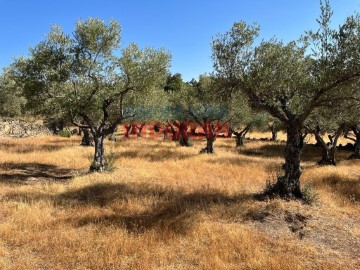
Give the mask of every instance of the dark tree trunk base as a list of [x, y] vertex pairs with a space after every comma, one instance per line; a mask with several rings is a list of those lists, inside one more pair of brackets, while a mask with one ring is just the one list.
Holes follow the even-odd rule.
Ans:
[[87, 129], [83, 129], [83, 135], [81, 145], [84, 146], [94, 146], [93, 141], [93, 136], [91, 135], [89, 130]]
[[350, 159], [360, 159], [360, 153], [355, 153], [357, 154], [353, 153], [350, 157]]
[[272, 132], [272, 136], [271, 141], [277, 141], [277, 132]]
[[236, 147], [244, 146], [245, 144], [245, 138], [242, 136], [237, 136], [236, 139]]
[[318, 160], [318, 165], [325, 166], [336, 166], [336, 162], [335, 158], [336, 152], [336, 146], [330, 146], [332, 147], [326, 146], [326, 148], [323, 148], [322, 158], [319, 162]]
[[208, 139], [207, 140], [207, 144], [205, 148], [201, 149], [200, 153], [214, 154], [215, 153], [214, 150], [214, 140]]
[[285, 163], [283, 167], [285, 172], [284, 176], [278, 177], [276, 182], [268, 184], [266, 189], [264, 193], [269, 196], [278, 196], [282, 198], [289, 199], [303, 199], [303, 195], [301, 191], [300, 184], [300, 177], [302, 173], [302, 170], [300, 166], [301, 155], [303, 147], [303, 140], [304, 138], [301, 132], [301, 124], [297, 122], [290, 122], [287, 126], [287, 141], [285, 151]]
[[297, 182], [297, 179], [296, 181], [292, 181], [288, 179], [287, 180], [285, 176], [282, 176], [277, 179], [276, 183], [268, 185], [264, 193], [264, 195], [274, 197], [279, 197], [285, 199], [303, 199], [303, 195], [301, 191], [300, 187]]
[[354, 147], [354, 151], [352, 155], [351, 154], [350, 159], [360, 159], [360, 138], [356, 138], [358, 139], [355, 142]]
[[181, 136], [179, 141], [180, 145], [180, 146], [189, 147], [189, 144], [188, 139], [183, 139]]
[[89, 169], [91, 173], [92, 172], [102, 172], [104, 171], [106, 166], [105, 162], [104, 151], [104, 141], [105, 137], [104, 134], [95, 134], [94, 137], [95, 148], [94, 159]]
[[105, 170], [105, 166], [97, 166], [91, 165], [89, 169], [90, 172], [104, 172]]
[[336, 166], [336, 162], [334, 160], [330, 159], [320, 159], [322, 160], [318, 161], [318, 165], [325, 166]]

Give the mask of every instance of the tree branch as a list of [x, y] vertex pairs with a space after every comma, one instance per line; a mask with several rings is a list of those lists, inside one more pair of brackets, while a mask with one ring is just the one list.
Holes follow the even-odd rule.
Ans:
[[303, 122], [310, 114], [316, 107], [320, 106], [321, 105], [317, 104], [318, 101], [323, 95], [331, 90], [336, 87], [348, 81], [353, 78], [358, 77], [360, 76], [360, 71], [358, 72], [341, 78], [332, 83], [326, 87], [317, 89], [317, 91], [315, 88], [316, 93], [315, 95], [310, 102], [308, 106], [300, 116], [299, 119]]

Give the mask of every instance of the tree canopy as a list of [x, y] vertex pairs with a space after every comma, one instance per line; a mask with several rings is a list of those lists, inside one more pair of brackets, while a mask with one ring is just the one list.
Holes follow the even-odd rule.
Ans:
[[[360, 16], [356, 14], [347, 18], [345, 22], [336, 29], [330, 29], [330, 23], [332, 12], [328, 0], [324, 2], [321, 2], [321, 15], [318, 20], [319, 28], [316, 32], [310, 31], [295, 41], [285, 43], [275, 38], [261, 41], [257, 46], [255, 41], [259, 33], [259, 27], [255, 25], [249, 25], [244, 21], [235, 23], [229, 31], [223, 34], [219, 34], [213, 41], [213, 51], [214, 67], [216, 75], [228, 83], [228, 92], [235, 88], [240, 90], [247, 95], [252, 105], [265, 110], [278, 119], [285, 125], [287, 132], [287, 144], [285, 154], [285, 175], [279, 179], [275, 189], [280, 195], [302, 197], [299, 179], [301, 174], [300, 159], [303, 142], [302, 128], [304, 123], [316, 108], [330, 104], [334, 104], [337, 100], [352, 97], [349, 85], [359, 80], [360, 74], [359, 58], [360, 54]], [[344, 89], [348, 92], [345, 96]]]
[[84, 21], [79, 20], [72, 36], [65, 34], [59, 26], [53, 27], [47, 37], [31, 50], [28, 58], [19, 58], [16, 63], [16, 72], [23, 84], [25, 95], [43, 113], [58, 107], [69, 116], [74, 125], [85, 128], [89, 128], [94, 137], [95, 143], [95, 152], [94, 161], [91, 167], [92, 170], [103, 170], [105, 166], [103, 145], [103, 141], [106, 136], [113, 133], [117, 126], [125, 120], [135, 116], [137, 108], [154, 104], [164, 85], [171, 57], [169, 53], [163, 49], [156, 50], [152, 48], [141, 49], [134, 43], [120, 50], [120, 37], [121, 27], [116, 21], [112, 20], [108, 24], [97, 18], [90, 18]]

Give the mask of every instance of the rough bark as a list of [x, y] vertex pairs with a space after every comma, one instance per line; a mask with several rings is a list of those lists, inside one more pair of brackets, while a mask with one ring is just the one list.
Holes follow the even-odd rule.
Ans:
[[221, 125], [218, 125], [218, 127], [215, 127], [214, 123], [206, 120], [202, 125], [206, 138], [207, 142], [206, 147], [201, 150], [200, 153], [204, 153], [211, 154], [215, 153], [214, 148], [214, 143], [216, 139], [216, 135], [217, 133], [220, 129], [218, 128], [221, 128]]
[[94, 158], [92, 163], [90, 167], [90, 171], [93, 172], [100, 172], [104, 171], [106, 164], [105, 165], [104, 148], [104, 142], [105, 136], [102, 134], [93, 134], [94, 136], [95, 149]]
[[301, 124], [296, 121], [292, 121], [288, 123], [286, 128], [287, 132], [287, 139], [285, 151], [285, 162], [284, 166], [285, 174], [277, 179], [277, 181], [274, 185], [269, 192], [275, 194], [279, 195], [286, 198], [302, 198], [302, 194], [300, 186], [300, 178], [302, 171], [300, 164], [304, 138], [301, 131]]
[[336, 146], [329, 143], [329, 144], [322, 145], [322, 157], [320, 161], [318, 161], [318, 164], [321, 165], [332, 165], [336, 166], [335, 153], [336, 155]]
[[277, 131], [273, 131], [275, 132], [272, 131], [272, 138], [271, 140], [273, 141], [277, 141]]
[[229, 124], [227, 131], [228, 129], [227, 137], [230, 138], [232, 137], [233, 131], [230, 125]]
[[81, 145], [84, 146], [94, 146], [93, 142], [94, 140], [93, 141], [93, 137], [90, 133], [90, 130], [86, 128], [83, 128], [82, 131], [83, 135]]
[[207, 138], [207, 142], [206, 147], [201, 150], [200, 152], [203, 153], [211, 154], [215, 153], [214, 150], [214, 138]]
[[360, 159], [360, 133], [359, 136], [356, 137], [356, 140], [354, 146], [354, 151], [352, 155], [351, 154], [350, 158], [355, 159]]
[[275, 124], [271, 124], [273, 125], [269, 125], [269, 128], [271, 132], [272, 136], [271, 140], [273, 141], [277, 141], [277, 134], [278, 132]]
[[317, 126], [314, 132], [313, 132], [315, 136], [317, 142], [322, 148], [322, 157], [320, 161], [317, 163], [320, 165], [331, 165], [336, 166], [336, 161], [337, 143], [338, 139], [342, 133], [343, 131], [343, 126], [341, 126], [332, 134], [328, 135], [329, 141], [328, 143], [325, 142], [321, 135], [321, 131], [319, 126]]
[[236, 147], [244, 146], [245, 142], [245, 138], [246, 134], [250, 131], [251, 126], [249, 125], [242, 130], [240, 131], [230, 130], [232, 131], [230, 132], [236, 136]]
[[188, 137], [187, 131], [188, 127], [186, 122], [182, 122], [179, 124], [175, 122], [174, 121], [174, 125], [179, 129], [179, 142], [181, 146], [185, 146], [187, 147], [189, 146]]
[[351, 127], [351, 131], [353, 132], [352, 137], [347, 131], [345, 134], [345, 138], [352, 140], [354, 143], [354, 149], [352, 155], [349, 157], [352, 159], [360, 159], [360, 128], [357, 126], [359, 125], [355, 125]]
[[236, 135], [236, 147], [244, 146], [245, 135]]

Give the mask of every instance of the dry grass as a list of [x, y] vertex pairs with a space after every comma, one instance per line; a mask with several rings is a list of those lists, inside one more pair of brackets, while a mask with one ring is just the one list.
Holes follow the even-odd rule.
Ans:
[[172, 142], [158, 140], [138, 139], [116, 142], [108, 142], [107, 153], [111, 152], [115, 159], [117, 169], [113, 173], [95, 174], [86, 174], [93, 149], [79, 146], [79, 138], [44, 137], [40, 138], [12, 139], [0, 138], [0, 269], [360, 269], [360, 237], [360, 161], [346, 159], [350, 153], [339, 151], [339, 167], [320, 167], [315, 165], [320, 154], [312, 149], [305, 149], [303, 183], [311, 184], [318, 194], [318, 202], [311, 206], [298, 202], [288, 202], [280, 200], [260, 200], [256, 194], [262, 191], [269, 174], [281, 166], [283, 147], [282, 143], [252, 142], [238, 152], [235, 148], [233, 140], [219, 138], [216, 142], [216, 154], [211, 156], [197, 154], [204, 143], [197, 140], [192, 148], [182, 148]]

